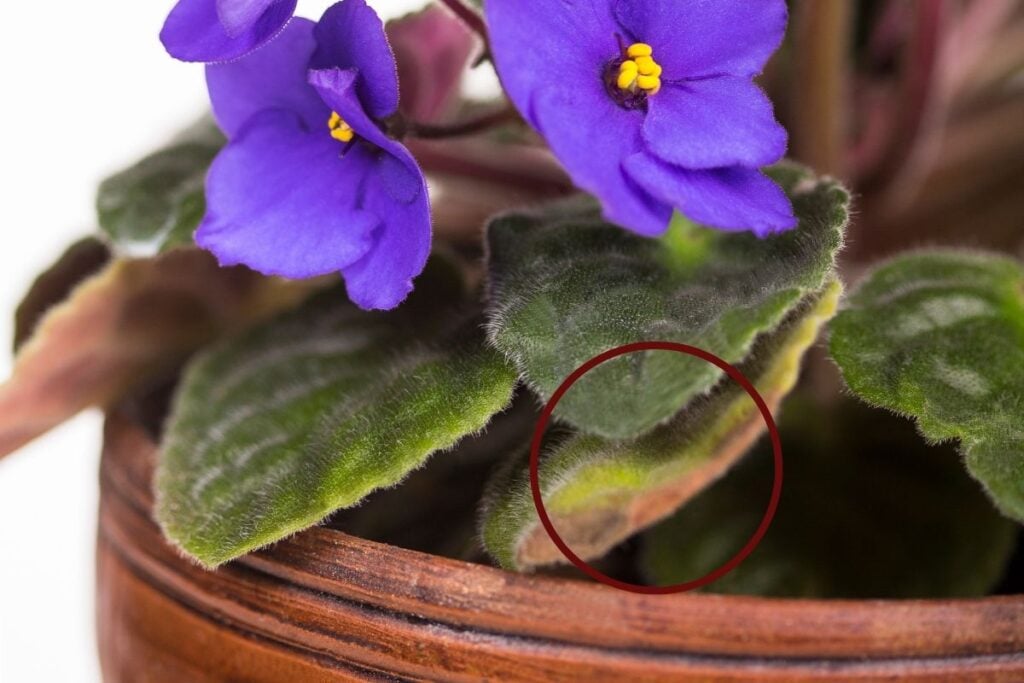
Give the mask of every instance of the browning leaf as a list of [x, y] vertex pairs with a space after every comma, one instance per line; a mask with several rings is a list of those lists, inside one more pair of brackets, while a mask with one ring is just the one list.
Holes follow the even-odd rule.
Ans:
[[[738, 384], [724, 380], [709, 394], [693, 400], [669, 423], [638, 439], [618, 441], [578, 433], [554, 447], [541, 461], [539, 473], [546, 509], [561, 537], [584, 560], [599, 557], [624, 539], [669, 515], [728, 470], [754, 443], [766, 427], [755, 405]], [[481, 530], [485, 547], [503, 566], [523, 570], [565, 560], [538, 520], [530, 489], [527, 462], [520, 458], [493, 479], [484, 507]], [[774, 413], [797, 380], [803, 356], [824, 324], [834, 314], [842, 287], [834, 280], [819, 294], [808, 296], [775, 332], [759, 337], [751, 356], [741, 367]]]

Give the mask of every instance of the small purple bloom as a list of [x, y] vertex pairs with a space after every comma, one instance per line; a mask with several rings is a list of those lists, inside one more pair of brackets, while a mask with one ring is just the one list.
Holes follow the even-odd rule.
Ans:
[[160, 36], [167, 51], [175, 58], [184, 61], [213, 63], [233, 60], [242, 57], [265, 44], [279, 33], [292, 17], [297, 4], [296, 0], [179, 0], [166, 20]]
[[760, 236], [794, 227], [797, 222], [785, 193], [757, 169], [780, 160], [786, 150], [786, 132], [774, 119], [771, 103], [752, 80], [782, 41], [787, 19], [785, 0], [487, 0], [485, 7], [496, 65], [505, 90], [523, 115], [544, 137], [578, 185], [601, 199], [607, 219], [647, 236], [665, 231], [675, 208], [696, 222], [729, 230], [752, 230]]
[[264, 274], [307, 278], [341, 271], [351, 299], [364, 309], [389, 309], [398, 305], [412, 289], [412, 279], [422, 271], [429, 252], [431, 237], [429, 202], [424, 176], [408, 150], [383, 132], [378, 121], [394, 114], [398, 105], [396, 66], [379, 17], [361, 0], [345, 0], [328, 9], [319, 24], [296, 18], [271, 44], [239, 61], [207, 67], [207, 78], [214, 114], [230, 141], [214, 162], [207, 177], [207, 214], [196, 232], [196, 244], [214, 253], [223, 265], [244, 264]]

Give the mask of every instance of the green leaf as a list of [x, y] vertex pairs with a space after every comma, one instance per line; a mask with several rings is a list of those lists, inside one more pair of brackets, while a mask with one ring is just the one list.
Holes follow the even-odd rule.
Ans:
[[168, 147], [147, 157], [133, 166], [106, 180], [100, 186], [96, 204], [101, 228], [110, 238], [119, 253], [134, 257], [149, 257], [175, 247], [192, 244], [192, 234], [205, 213], [205, 176], [210, 165], [225, 141], [212, 121], [203, 121], [181, 135]]
[[439, 273], [436, 261], [418, 281], [415, 294], [397, 311], [385, 314], [358, 310], [340, 288], [322, 294], [297, 311], [203, 355], [186, 372], [173, 409], [157, 474], [157, 517], [169, 538], [205, 565], [214, 566], [314, 524], [334, 510], [354, 505], [371, 491], [396, 484], [436, 452], [483, 428], [494, 414], [509, 404], [516, 380], [514, 370], [484, 341], [479, 315], [460, 311], [461, 290]]
[[[756, 335], [774, 328], [805, 295], [819, 290], [831, 272], [848, 216], [848, 195], [835, 181], [815, 179], [804, 169], [786, 164], [772, 171], [793, 200], [801, 225], [792, 231], [762, 241], [749, 233], [730, 233], [696, 227], [679, 218], [662, 240], [645, 239], [602, 221], [595, 203], [575, 201], [553, 205], [538, 212], [509, 214], [492, 222], [488, 232], [490, 284], [490, 339], [514, 362], [528, 384], [546, 400], [570, 373], [592, 357], [613, 347], [635, 341], [666, 340], [694, 344], [735, 363], [745, 358]], [[689, 400], [714, 384], [722, 375], [714, 366], [682, 355], [651, 352], [616, 358], [584, 376], [560, 402], [556, 416], [585, 431], [612, 438], [628, 438], [641, 434], [673, 417]]]
[[535, 398], [527, 392], [521, 392], [508, 410], [495, 416], [484, 431], [465, 438], [443, 456], [430, 459], [425, 466], [413, 472], [397, 487], [374, 491], [357, 506], [334, 513], [326, 523], [331, 527], [362, 538], [431, 554], [486, 563], [477, 535], [477, 511], [480, 495], [496, 465], [509, 453], [517, 452], [529, 437], [538, 417]]
[[[710, 395], [697, 398], [669, 423], [634, 441], [609, 441], [593, 435], [574, 435], [555, 446], [541, 460], [539, 476], [546, 509], [562, 539], [583, 559], [599, 557], [629, 536], [667, 516], [731, 467], [749, 448], [766, 427], [763, 418], [746, 392], [736, 383], [726, 378]], [[530, 491], [527, 461], [519, 459], [492, 481], [482, 517], [482, 535], [486, 549], [505, 567], [521, 570], [564, 560], [561, 554], [548, 537], [537, 516]], [[740, 367], [774, 412], [796, 381], [804, 354], [835, 310], [842, 287], [834, 280], [820, 295], [809, 295], [774, 333], [760, 337], [750, 358]]]
[[933, 441], [959, 439], [968, 471], [982, 483], [1002, 512], [1024, 522], [1024, 270], [1020, 263], [1000, 256], [938, 249], [901, 256], [878, 268], [865, 279], [831, 329], [831, 352], [850, 388], [866, 402], [915, 418], [923, 435]]
[[[710, 592], [816, 598], [927, 598], [980, 596], [988, 593], [1002, 577], [1015, 544], [1016, 526], [998, 514], [960, 465], [954, 448], [924, 446], [908, 422], [844, 399], [835, 407], [823, 407], [819, 398], [796, 396], [787, 405], [781, 427], [786, 459], [782, 499], [776, 516], [762, 542], [740, 566], [706, 589]], [[773, 473], [769, 446], [763, 443], [733, 472], [697, 497], [680, 512], [642, 537], [641, 563], [653, 584], [668, 585], [694, 579], [724, 564], [746, 543], [760, 522], [769, 494]]]

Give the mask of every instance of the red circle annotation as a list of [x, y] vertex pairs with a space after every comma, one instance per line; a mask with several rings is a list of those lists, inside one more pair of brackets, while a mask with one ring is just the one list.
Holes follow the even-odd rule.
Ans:
[[[548, 535], [559, 550], [572, 564], [595, 580], [611, 587], [640, 594], [669, 594], [690, 591], [707, 585], [723, 577], [742, 563], [753, 551], [764, 537], [775, 515], [781, 495], [783, 472], [783, 461], [780, 435], [768, 405], [749, 379], [734, 366], [708, 351], [686, 344], [663, 341], [643, 341], [615, 347], [588, 360], [567, 377], [555, 391], [544, 407], [536, 424], [531, 445], [529, 471], [532, 496], [540, 520]], [[759, 525], [745, 545], [725, 563], [701, 577], [681, 583], [665, 586], [649, 586], [621, 581], [605, 574], [578, 557], [559, 535], [546, 510], [541, 493], [539, 479], [540, 453], [547, 425], [558, 403], [573, 385], [587, 373], [604, 363], [620, 356], [643, 351], [667, 351], [685, 354], [701, 359], [716, 366], [742, 387], [753, 400], [766, 424], [772, 445], [774, 469], [773, 483], [768, 505]]]

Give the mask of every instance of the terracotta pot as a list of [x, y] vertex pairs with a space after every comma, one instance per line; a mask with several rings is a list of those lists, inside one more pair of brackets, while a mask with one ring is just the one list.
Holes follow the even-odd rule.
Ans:
[[582, 681], [714, 680], [803, 681], [809, 680], [1024, 681], [1024, 596], [942, 601], [802, 601], [704, 595], [640, 596], [585, 582], [520, 575], [358, 539], [328, 528], [315, 528], [211, 573], [191, 564], [165, 542], [151, 519], [150, 481], [156, 448], [142, 429], [116, 414], [108, 420], [102, 468], [102, 496], [98, 548], [98, 619], [101, 663], [107, 683], [215, 681], [331, 681], [376, 679]]

